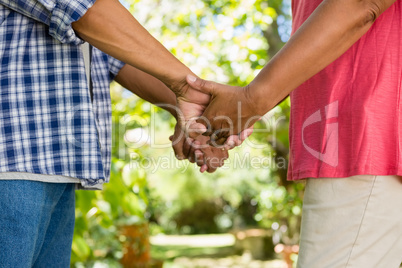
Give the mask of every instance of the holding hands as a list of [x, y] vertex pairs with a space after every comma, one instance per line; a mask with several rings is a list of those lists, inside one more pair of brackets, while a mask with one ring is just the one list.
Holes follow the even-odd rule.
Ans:
[[196, 163], [200, 168], [201, 173], [206, 172], [211, 173], [215, 172], [217, 168], [224, 166], [224, 162], [228, 157], [228, 150], [223, 148], [216, 148], [211, 146], [206, 143], [210, 138], [203, 136], [199, 136], [194, 139], [187, 137], [182, 129], [177, 125], [175, 129], [175, 133], [170, 138], [175, 154], [179, 160], [188, 159], [192, 163]]
[[231, 146], [236, 145], [235, 137], [237, 136], [239, 140], [244, 141], [252, 132], [252, 128], [255, 122], [259, 120], [263, 114], [259, 113], [255, 102], [252, 98], [249, 87], [242, 87], [230, 86], [200, 79], [189, 75], [187, 81], [191, 87], [205, 94], [211, 95], [209, 104], [205, 109], [201, 117], [196, 122], [201, 123], [208, 129], [202, 134], [211, 137], [211, 145], [216, 146], [226, 145]]
[[225, 146], [225, 148], [232, 148], [241, 144], [247, 137], [251, 135], [254, 123], [260, 119], [263, 113], [259, 112], [256, 103], [252, 98], [249, 87], [238, 87], [225, 85], [201, 79], [192, 75], [188, 75], [186, 79], [187, 83], [184, 90], [180, 90], [177, 96], [177, 106], [179, 110], [178, 120], [181, 128], [190, 138], [197, 138], [199, 135], [210, 136], [209, 144], [215, 147]]
[[188, 74], [185, 84], [179, 90], [175, 90], [177, 98], [177, 104], [178, 110], [177, 115], [178, 123], [175, 129], [175, 133], [170, 138], [173, 144], [173, 148], [178, 159], [182, 160], [187, 159], [193, 163], [197, 163], [201, 172], [213, 172], [218, 168], [223, 166], [224, 162], [228, 157], [228, 150], [240, 145], [246, 139], [252, 134], [254, 124], [261, 116], [257, 113], [248, 93], [248, 88], [227, 86], [212, 82], [203, 80]]
[[165, 83], [154, 77], [132, 66], [126, 64], [115, 78], [118, 83], [140, 97], [170, 112], [176, 118], [177, 122], [174, 133], [171, 137], [172, 144], [176, 157], [181, 160], [188, 159], [190, 162], [195, 163], [200, 167], [201, 172], [213, 172], [224, 164], [224, 162], [228, 157], [228, 150], [240, 145], [252, 132], [252, 128], [243, 132], [239, 135], [233, 135], [228, 138], [229, 145], [223, 146], [216, 148], [210, 145], [210, 137], [201, 135], [208, 129], [205, 125], [196, 121], [204, 112], [211, 100], [211, 95], [202, 91], [194, 89], [186, 80], [186, 76], [169, 85], [171, 89]]

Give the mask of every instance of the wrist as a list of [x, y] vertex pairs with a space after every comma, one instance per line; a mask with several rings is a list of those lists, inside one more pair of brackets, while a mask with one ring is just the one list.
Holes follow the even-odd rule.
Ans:
[[255, 84], [251, 83], [245, 87], [245, 94], [250, 107], [253, 107], [253, 115], [263, 116], [266, 112], [265, 113], [266, 108], [265, 106], [267, 105], [266, 100], [264, 96], [261, 96], [261, 88], [260, 88], [254, 83]]
[[250, 101], [255, 106], [255, 111], [258, 115], [263, 116], [277, 105], [285, 96], [282, 96], [275, 91], [271, 85], [264, 83], [260, 83], [253, 81], [247, 86], [247, 89]]
[[181, 71], [178, 75], [175, 76], [175, 77], [168, 80], [168, 86], [176, 96], [177, 97], [181, 97], [185, 95], [189, 87], [186, 79], [187, 75], [190, 75], [196, 77], [189, 69]]
[[[177, 97], [173, 96], [173, 100], [165, 103], [161, 103], [155, 104], [159, 107], [170, 113], [176, 120], [177, 122], [178, 118], [178, 113], [179, 113], [178, 109], [176, 102], [176, 98]], [[172, 93], [168, 91], [169, 95], [173, 95]]]
[[185, 77], [182, 79], [170, 80], [167, 85], [170, 89], [175, 95], [177, 97], [185, 95], [185, 88], [186, 82]]

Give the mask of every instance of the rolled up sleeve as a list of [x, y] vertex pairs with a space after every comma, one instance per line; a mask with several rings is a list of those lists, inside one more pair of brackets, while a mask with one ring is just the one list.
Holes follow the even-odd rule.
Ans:
[[54, 38], [62, 43], [65, 43], [78, 45], [84, 42], [76, 35], [71, 25], [75, 21], [79, 20], [88, 10], [94, 4], [95, 0], [19, 0], [15, 1], [5, 0], [0, 0], [0, 4], [4, 5], [12, 10], [37, 21], [45, 24], [49, 26], [49, 34]]
[[125, 64], [125, 63], [112, 57], [108, 55], [108, 63], [110, 78], [111, 80], [115, 80], [114, 79], [117, 75], [121, 69]]

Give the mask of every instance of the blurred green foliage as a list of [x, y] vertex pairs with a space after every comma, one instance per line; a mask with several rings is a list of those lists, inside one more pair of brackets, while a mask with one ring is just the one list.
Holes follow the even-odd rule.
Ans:
[[[124, 254], [122, 244], [127, 238], [121, 234], [122, 226], [149, 221], [151, 234], [164, 233], [182, 233], [186, 234], [220, 232], [250, 227], [273, 229], [275, 242], [293, 244], [298, 242], [303, 184], [287, 182], [289, 99], [283, 102], [256, 124], [254, 133], [246, 143], [232, 151], [226, 166], [212, 174], [200, 174], [195, 165], [175, 160], [168, 138], [173, 132], [175, 121], [168, 113], [152, 106], [115, 84], [111, 88], [113, 111], [113, 142], [111, 182], [105, 185], [103, 191], [77, 191], [76, 220], [72, 258], [72, 267], [93, 267], [95, 263], [101, 262], [109, 267], [119, 267], [119, 260]], [[246, 86], [286, 41], [290, 32], [290, 3], [285, 0], [251, 0], [243, 1], [209, 0], [132, 0], [124, 2], [126, 6], [147, 29], [183, 62], [201, 77], [223, 83]]]

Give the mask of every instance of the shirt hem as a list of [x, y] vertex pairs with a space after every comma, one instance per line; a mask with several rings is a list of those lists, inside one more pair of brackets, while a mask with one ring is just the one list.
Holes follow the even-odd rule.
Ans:
[[33, 173], [21, 171], [6, 171], [4, 172], [0, 172], [0, 180], [24, 180], [37, 181], [51, 183], [72, 183], [76, 184], [76, 190], [103, 190], [103, 180], [99, 183], [93, 183], [89, 184], [85, 180], [73, 177], [63, 175], [49, 174], [43, 174]]
[[288, 173], [288, 181], [296, 181], [303, 180], [309, 178], [343, 178], [360, 175], [368, 175], [385, 176], [394, 175], [398, 176], [402, 176], [402, 171], [398, 169], [391, 169], [384, 171], [374, 171], [363, 169], [355, 169], [357, 170], [340, 171], [342, 172], [332, 171], [323, 171], [319, 172], [312, 170], [303, 170], [291, 172]]

